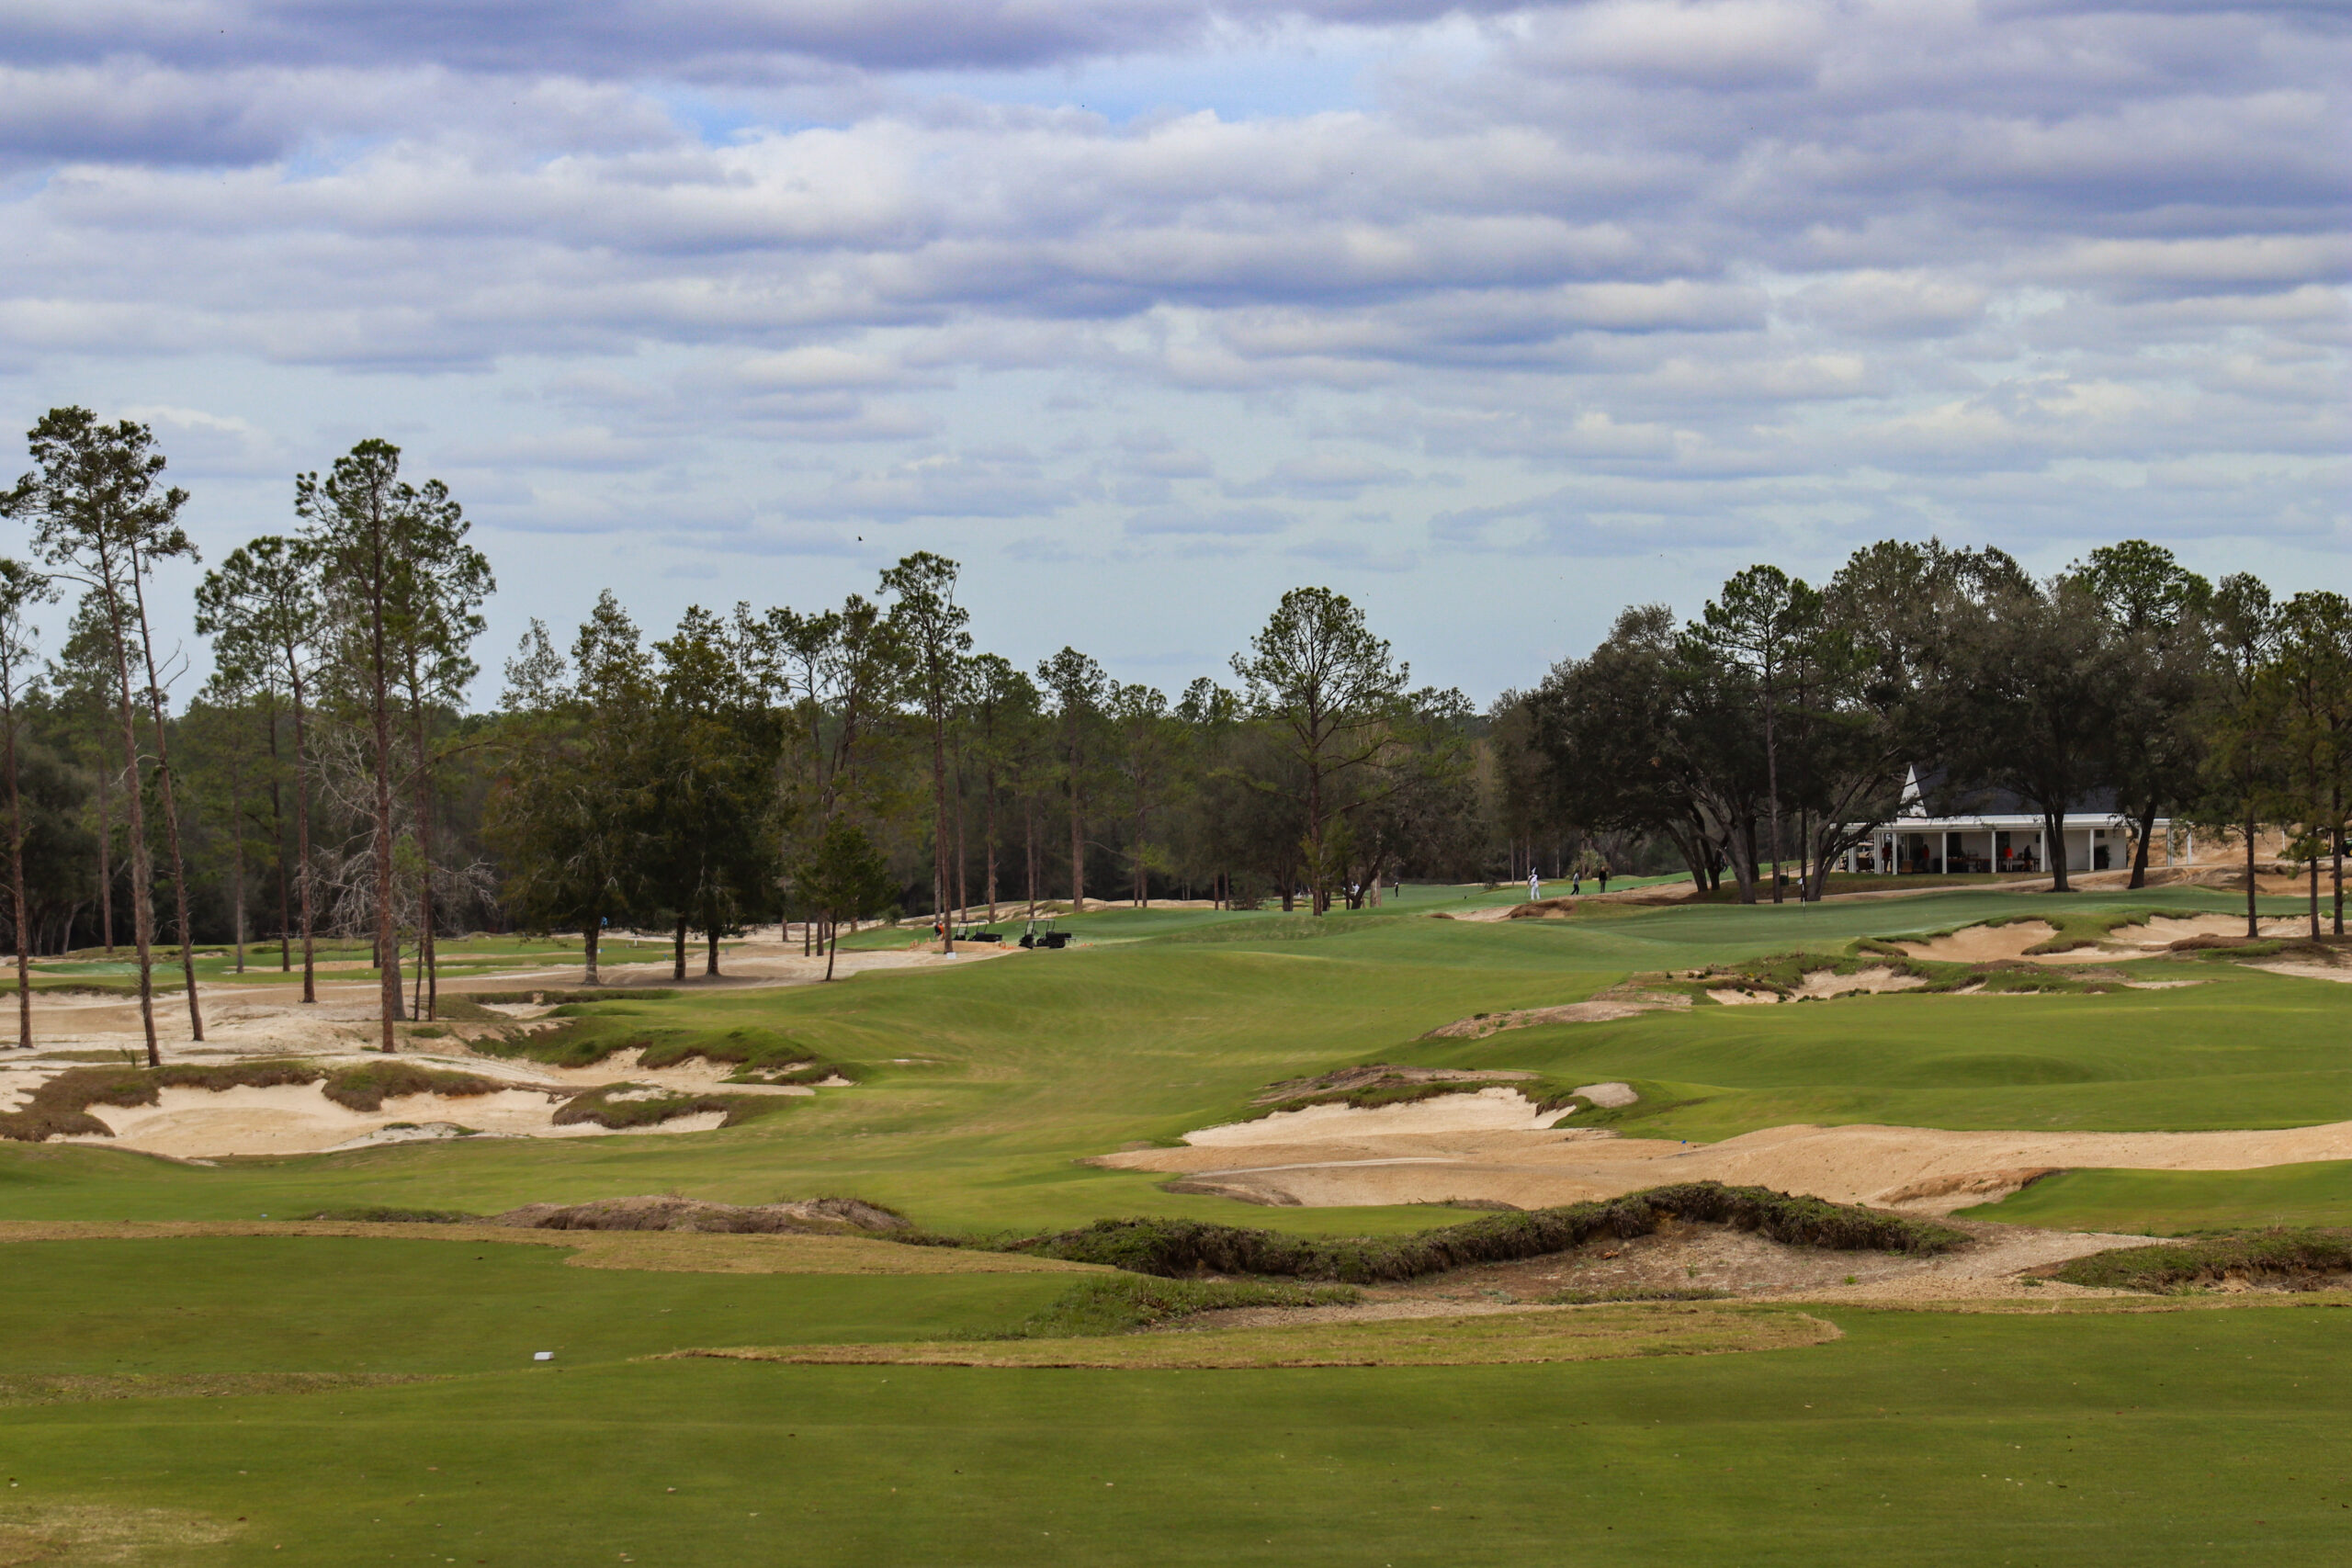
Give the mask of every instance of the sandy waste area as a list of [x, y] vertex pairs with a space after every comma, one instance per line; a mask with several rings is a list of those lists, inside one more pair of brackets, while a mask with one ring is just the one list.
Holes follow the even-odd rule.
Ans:
[[1702, 1145], [1574, 1128], [1568, 1112], [1542, 1116], [1515, 1089], [1498, 1089], [1370, 1110], [1328, 1105], [1195, 1132], [1182, 1147], [1125, 1151], [1096, 1157], [1096, 1165], [1181, 1175], [1191, 1191], [1216, 1191], [1258, 1202], [1313, 1206], [1491, 1201], [1532, 1208], [1610, 1197], [1672, 1182], [1703, 1180], [1767, 1187], [1923, 1214], [1939, 1214], [1998, 1199], [2054, 1170], [2077, 1168], [2227, 1170], [2352, 1157], [2352, 1122], [2276, 1130], [2165, 1133], [1957, 1131], [1870, 1124], [1775, 1127]]

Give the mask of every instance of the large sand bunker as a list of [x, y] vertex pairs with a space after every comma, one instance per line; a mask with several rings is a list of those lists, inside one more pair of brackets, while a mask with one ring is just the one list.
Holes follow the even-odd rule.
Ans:
[[2090, 1133], [1965, 1132], [1868, 1124], [1773, 1127], [1708, 1145], [1617, 1136], [1605, 1131], [1469, 1126], [1438, 1129], [1405, 1118], [1416, 1104], [1320, 1117], [1302, 1137], [1279, 1117], [1211, 1130], [1216, 1141], [1102, 1156], [1095, 1164], [1180, 1175], [1201, 1186], [1262, 1202], [1315, 1205], [1389, 1204], [1476, 1200], [1532, 1208], [1613, 1196], [1676, 1181], [1713, 1180], [1807, 1193], [1828, 1199], [1937, 1214], [1996, 1199], [2052, 1170], [2075, 1168], [2232, 1170], [2352, 1157], [2352, 1122], [2279, 1130], [2181, 1133]]
[[[378, 1112], [353, 1111], [328, 1099], [320, 1083], [214, 1089], [161, 1088], [154, 1106], [92, 1105], [87, 1111], [112, 1130], [114, 1136], [62, 1139], [183, 1157], [304, 1154], [408, 1139], [401, 1135], [607, 1136], [617, 1131], [593, 1123], [557, 1124], [552, 1118], [568, 1096], [521, 1089], [456, 1098], [431, 1093], [386, 1098]], [[635, 1131], [684, 1132], [714, 1129], [727, 1119], [723, 1111], [694, 1113]]]

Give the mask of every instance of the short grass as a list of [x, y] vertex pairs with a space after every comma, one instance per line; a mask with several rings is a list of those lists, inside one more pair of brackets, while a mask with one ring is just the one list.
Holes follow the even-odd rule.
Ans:
[[[924, 1561], [978, 1565], [1277, 1563], [1311, 1568], [1519, 1568], [1524, 1564], [2098, 1563], [2108, 1568], [2248, 1562], [2296, 1565], [2340, 1562], [2352, 1491], [2340, 1435], [2352, 1415], [2352, 1381], [2333, 1375], [2352, 1312], [2267, 1304], [2242, 1310], [1967, 1315], [1811, 1308], [1842, 1333], [1837, 1341], [1748, 1353], [1510, 1365], [1204, 1371], [1051, 1371], [579, 1359], [405, 1385], [219, 1398], [114, 1400], [0, 1410], [16, 1517], [120, 1516], [140, 1509], [215, 1525], [227, 1539], [144, 1560], [195, 1568], [430, 1561], [522, 1564], [775, 1562], [816, 1568]], [[359, 1343], [306, 1342], [310, 1359], [356, 1359]], [[877, 1322], [910, 1327], [910, 1316], [868, 1301]]]
[[1837, 1335], [1827, 1322], [1794, 1309], [1679, 1304], [1637, 1307], [1562, 1308], [1532, 1312], [1079, 1337], [926, 1343], [791, 1346], [699, 1350], [685, 1355], [817, 1365], [910, 1365], [1036, 1369], [1046, 1368], [1246, 1370], [1271, 1368], [1477, 1366], [1724, 1354], [1817, 1344]]
[[2064, 1172], [2038, 1182], [2002, 1201], [1962, 1211], [1963, 1217], [2049, 1227], [2164, 1235], [2237, 1229], [2268, 1224], [2352, 1226], [2352, 1161], [2298, 1164], [2236, 1171], [2082, 1169]]
[[562, 1248], [451, 1241], [323, 1236], [200, 1237], [15, 1243], [0, 1248], [10, 1283], [6, 1369], [13, 1373], [125, 1375], [282, 1371], [455, 1374], [530, 1367], [536, 1351], [554, 1351], [557, 1364], [619, 1360], [714, 1341], [775, 1337], [786, 1324], [796, 1340], [931, 1338], [977, 1330], [1007, 1331], [1064, 1293], [1068, 1274], [894, 1276], [726, 1273], [567, 1268]]

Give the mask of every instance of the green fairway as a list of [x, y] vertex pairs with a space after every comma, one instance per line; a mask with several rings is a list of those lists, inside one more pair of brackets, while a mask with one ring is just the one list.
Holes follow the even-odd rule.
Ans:
[[1962, 1211], [1964, 1216], [2013, 1224], [2160, 1235], [2280, 1225], [2352, 1226], [2352, 1162], [2334, 1161], [2274, 1167], [2239, 1171], [2072, 1170], [2041, 1180], [1999, 1203]]
[[[2352, 1475], [2334, 1459], [2352, 1393], [2342, 1295], [2233, 1310], [1965, 1314], [1807, 1306], [1844, 1337], [1802, 1347], [1567, 1363], [1180, 1371], [806, 1365], [645, 1359], [689, 1346], [903, 1344], [1005, 1334], [1069, 1289], [1069, 1276], [684, 1273], [568, 1266], [566, 1247], [383, 1236], [212, 1236], [0, 1245], [11, 1313], [0, 1352], [0, 1432], [14, 1484], [0, 1500], [0, 1563], [56, 1545], [59, 1562], [997, 1563], [1265, 1564], [2333, 1562], [2352, 1523]], [[1974, 889], [1781, 908], [1597, 907], [1568, 919], [1498, 923], [1430, 918], [1515, 897], [1450, 888], [1326, 919], [1276, 911], [1106, 910], [1080, 918], [1081, 946], [786, 989], [687, 989], [567, 1009], [574, 1044], [721, 1048], [842, 1064], [854, 1080], [739, 1129], [679, 1136], [464, 1140], [202, 1166], [87, 1146], [0, 1145], [0, 1219], [287, 1219], [365, 1203], [492, 1213], [525, 1202], [666, 1191], [739, 1202], [854, 1193], [941, 1229], [1025, 1231], [1143, 1212], [1331, 1234], [1398, 1234], [1461, 1219], [1443, 1208], [1248, 1208], [1080, 1160], [1238, 1115], [1267, 1083], [1367, 1061], [1528, 1069], [1554, 1081], [1633, 1080], [1645, 1099], [1611, 1117], [1625, 1134], [1706, 1140], [1792, 1121], [2089, 1129], [2282, 1126], [2352, 1116], [2352, 987], [2188, 958], [2121, 965], [2187, 988], [2018, 997], [1888, 996], [1690, 1010], [1430, 1041], [1430, 1029], [1474, 1014], [1577, 1001], [1630, 976], [2025, 914], [2229, 905], [2210, 892], [2053, 897]], [[2352, 1219], [2352, 1165], [2226, 1173], [2072, 1172], [1981, 1213], [2038, 1224], [2159, 1231]], [[1083, 1356], [1030, 1340], [1029, 1359]], [[106, 1557], [130, 1538], [172, 1543]]]
[[126, 1400], [0, 1410], [15, 1487], [0, 1519], [67, 1507], [175, 1509], [245, 1527], [220, 1547], [175, 1556], [187, 1563], [446, 1562], [527, 1564], [1216, 1563], [1383, 1564], [1670, 1563], [2334, 1563], [2352, 1526], [2352, 1476], [2338, 1437], [2352, 1410], [2352, 1382], [2338, 1376], [2352, 1313], [2314, 1304], [2138, 1314], [1962, 1315], [1824, 1310], [1846, 1337], [1825, 1346], [1718, 1356], [1541, 1366], [1114, 1372], [649, 1361], [476, 1374], [435, 1383], [225, 1399]]
[[[1466, 923], [1401, 911], [1332, 918], [1252, 916], [1098, 947], [973, 960], [968, 965], [870, 974], [826, 987], [681, 992], [670, 1000], [632, 998], [581, 1009], [619, 1045], [637, 1038], [755, 1038], [782, 1052], [849, 1064], [858, 1087], [800, 1101], [753, 1126], [680, 1137], [471, 1141], [189, 1167], [94, 1149], [0, 1145], [0, 1218], [251, 1218], [376, 1201], [491, 1213], [522, 1203], [668, 1190], [737, 1202], [832, 1192], [864, 1195], [940, 1228], [1033, 1229], [1135, 1211], [1228, 1219], [1228, 1201], [1160, 1192], [1156, 1179], [1074, 1162], [1246, 1113], [1250, 1094], [1272, 1081], [1369, 1060], [1525, 1069], [1569, 1083], [1623, 1078], [1644, 1088], [1645, 1102], [1613, 1120], [1627, 1134], [1710, 1140], [1782, 1122], [1868, 1121], [1951, 1127], [2127, 1129], [2276, 1127], [2352, 1116], [2352, 987], [2276, 976], [2213, 962], [2143, 961], [2134, 972], [2199, 981], [2188, 989], [2028, 997], [1883, 996], [1768, 1008], [1702, 1006], [1684, 1013], [1508, 1032], [1479, 1041], [1420, 1039], [1431, 1028], [1475, 1013], [1577, 1001], [1634, 972], [1717, 963], [1804, 945], [1836, 952], [1856, 937], [1937, 930], [1994, 916], [2120, 906], [2125, 899], [1959, 892], [1802, 908], [1617, 908], [1590, 920]], [[1395, 1231], [1430, 1224], [1426, 1210], [1257, 1211], [1250, 1221], [1300, 1230]], [[2211, 893], [2168, 891], [2127, 901], [2202, 910], [2227, 903]]]

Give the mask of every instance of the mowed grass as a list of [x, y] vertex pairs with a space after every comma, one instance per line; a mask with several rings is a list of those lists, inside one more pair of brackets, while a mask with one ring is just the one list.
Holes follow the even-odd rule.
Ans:
[[728, 1340], [933, 1338], [1009, 1328], [1069, 1288], [1069, 1274], [891, 1276], [707, 1273], [567, 1267], [564, 1248], [497, 1243], [322, 1236], [203, 1237], [0, 1243], [10, 1314], [0, 1371], [17, 1374], [164, 1375], [186, 1372], [455, 1373], [531, 1367], [536, 1351], [554, 1351], [559, 1365], [620, 1359]]
[[[854, 1064], [858, 1087], [797, 1101], [754, 1127], [680, 1136], [413, 1145], [303, 1158], [232, 1160], [209, 1170], [83, 1147], [0, 1146], [0, 1218], [256, 1218], [373, 1202], [492, 1213], [522, 1203], [667, 1190], [743, 1203], [840, 1192], [887, 1202], [939, 1229], [1035, 1230], [1124, 1213], [1230, 1219], [1228, 1201], [1159, 1191], [1155, 1177], [1081, 1165], [1083, 1157], [1233, 1118], [1266, 1083], [1369, 1060], [1523, 1068], [1560, 1082], [1630, 1079], [1646, 1099], [1615, 1123], [1629, 1134], [1710, 1140], [1782, 1122], [1873, 1121], [1952, 1127], [2218, 1128], [2294, 1124], [2352, 1116], [2352, 987], [2274, 976], [2212, 962], [2143, 962], [2141, 971], [2207, 982], [2187, 989], [2019, 998], [1882, 997], [1686, 1012], [1505, 1032], [1479, 1042], [1421, 1040], [1429, 1030], [1469, 1014], [1579, 1000], [1636, 971], [1686, 967], [1803, 947], [1837, 952], [1855, 937], [1939, 930], [1994, 916], [2117, 905], [2224, 908], [2217, 895], [2166, 889], [2125, 899], [1968, 892], [1803, 908], [1619, 909], [1591, 920], [1472, 923], [1398, 911], [1317, 921], [1301, 915], [1197, 926], [1148, 940], [860, 976], [831, 987], [701, 992], [597, 1005], [594, 1013], [669, 1032], [750, 1033], [804, 1043], [811, 1058]], [[1250, 1221], [1298, 1231], [1388, 1233], [1428, 1226], [1430, 1210], [1253, 1211]]]
[[2352, 1226], [2352, 1161], [2306, 1163], [2235, 1171], [2070, 1170], [2039, 1182], [2002, 1201], [1962, 1211], [1963, 1216], [2018, 1224], [2164, 1235], [2278, 1225]]
[[2339, 1437], [2352, 1413], [2352, 1381], [2338, 1377], [2352, 1311], [2267, 1304], [2233, 1311], [1958, 1315], [1816, 1308], [1844, 1332], [1837, 1342], [1747, 1353], [1539, 1365], [1161, 1371], [776, 1365], [707, 1360], [616, 1362], [463, 1375], [440, 1382], [222, 1399], [139, 1399], [0, 1410], [14, 1511], [165, 1509], [235, 1529], [223, 1544], [148, 1560], [198, 1565], [390, 1562], [865, 1565], [892, 1562], [1363, 1565], [1683, 1564], [2336, 1563], [2352, 1520], [2352, 1468]]

